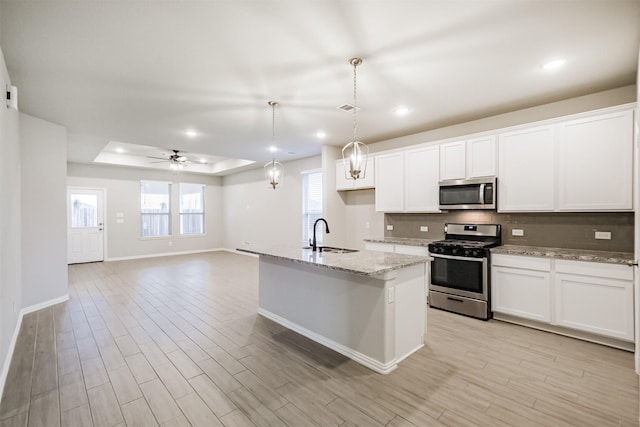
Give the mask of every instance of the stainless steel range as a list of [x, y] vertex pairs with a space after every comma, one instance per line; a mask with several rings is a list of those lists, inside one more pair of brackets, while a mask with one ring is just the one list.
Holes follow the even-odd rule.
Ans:
[[491, 317], [490, 304], [490, 248], [501, 244], [501, 224], [470, 224], [448, 223], [445, 227], [445, 240], [433, 242], [428, 247], [432, 259], [429, 289], [429, 306], [438, 308], [486, 320]]

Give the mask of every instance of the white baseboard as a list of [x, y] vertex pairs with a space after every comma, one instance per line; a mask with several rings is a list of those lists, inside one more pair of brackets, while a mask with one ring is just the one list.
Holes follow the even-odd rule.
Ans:
[[7, 352], [0, 376], [0, 396], [3, 394], [6, 380], [12, 359], [24, 315], [54, 305], [64, 302], [69, 300], [69, 294], [64, 295], [64, 296], [57, 298], [21, 309], [18, 315], [16, 326]]
[[[262, 308], [258, 308], [258, 313], [263, 316], [275, 322], [331, 349], [371, 369], [376, 372], [383, 374], [388, 374], [397, 368], [398, 360], [395, 359], [387, 363], [383, 363], [359, 352], [318, 334]], [[416, 350], [422, 347], [420, 345]]]
[[181, 255], [186, 255], [193, 254], [211, 252], [224, 251], [227, 249], [221, 248], [213, 248], [209, 249], [198, 250], [188, 251], [172, 252], [162, 253], [148, 254], [135, 256], [123, 257], [115, 257], [105, 258], [105, 262], [118, 261], [131, 260], [140, 259], [161, 257]]

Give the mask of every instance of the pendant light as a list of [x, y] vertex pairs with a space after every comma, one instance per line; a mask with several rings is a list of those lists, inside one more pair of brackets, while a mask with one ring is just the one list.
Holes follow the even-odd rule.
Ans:
[[275, 151], [277, 150], [275, 144], [275, 107], [279, 104], [274, 101], [269, 101], [268, 103], [272, 108], [272, 143], [271, 150], [273, 154], [272, 160], [264, 166], [265, 176], [271, 186], [275, 190], [277, 185], [281, 183], [283, 178], [283, 165], [275, 160]]
[[366, 172], [367, 160], [369, 152], [369, 148], [357, 138], [357, 84], [356, 67], [362, 64], [362, 58], [351, 58], [349, 62], [353, 67], [353, 96], [354, 100], [353, 107], [353, 141], [344, 146], [342, 150], [343, 160], [346, 179], [351, 179], [356, 180], [365, 178]]

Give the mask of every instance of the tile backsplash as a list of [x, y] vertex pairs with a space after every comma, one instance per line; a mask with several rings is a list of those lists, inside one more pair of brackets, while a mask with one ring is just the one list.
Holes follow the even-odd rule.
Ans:
[[[633, 252], [634, 238], [634, 214], [625, 212], [581, 213], [498, 213], [494, 211], [469, 211], [444, 212], [439, 214], [385, 214], [385, 236], [433, 239], [442, 239], [444, 235], [444, 224], [456, 222], [463, 223], [491, 223], [502, 224], [502, 238], [503, 244], [579, 249], [625, 252]], [[611, 240], [595, 239], [595, 232], [611, 232]], [[522, 230], [523, 236], [512, 236], [512, 229]], [[421, 231], [421, 227], [427, 227], [429, 231]], [[388, 230], [388, 225], [392, 225], [394, 230]]]

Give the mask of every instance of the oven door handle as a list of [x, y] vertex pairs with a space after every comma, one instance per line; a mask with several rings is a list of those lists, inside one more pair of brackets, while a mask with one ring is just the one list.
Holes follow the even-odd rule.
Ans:
[[443, 258], [448, 259], [465, 261], [482, 262], [486, 259], [485, 258], [481, 258], [465, 257], [448, 255], [434, 254], [430, 254], [431, 257], [436, 258]]

